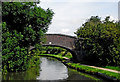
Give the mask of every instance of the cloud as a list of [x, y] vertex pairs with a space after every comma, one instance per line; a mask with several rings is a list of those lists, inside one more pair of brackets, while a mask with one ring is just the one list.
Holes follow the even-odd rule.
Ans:
[[[51, 0], [52, 1], [54, 2], [50, 2], [50, 0], [49, 0], [47, 1], [49, 2], [42, 2], [44, 0], [42, 0], [40, 4], [39, 6], [40, 6], [45, 9], [49, 8], [53, 10], [55, 14], [54, 15], [53, 20], [52, 18], [52, 23], [49, 27], [49, 29], [47, 33], [62, 33], [72, 35], [74, 35], [74, 32], [88, 19], [92, 16], [99, 16], [103, 18], [105, 18], [106, 14], [108, 14], [114, 18], [112, 19], [116, 19], [117, 17], [117, 3], [109, 2], [92, 2], [90, 3], [86, 2], [88, 3], [81, 2], [74, 2], [76, 1], [77, 1], [79, 0], [74, 0], [75, 1], [73, 2], [73, 0], [71, 0], [70, 0], [66, 2], [58, 2], [60, 1], [64, 1], [62, 0]], [[105, 0], [107, 1], [109, 0]]]
[[43, 2], [118, 2], [120, 0], [40, 0]]
[[106, 16], [110, 16], [110, 21], [114, 21], [112, 20], [116, 21], [118, 20], [118, 19], [112, 16], [108, 15]]
[[70, 31], [69, 29], [65, 28], [63, 29], [61, 29], [62, 34], [63, 33], [66, 33]]
[[101, 17], [102, 22], [107, 16], [110, 16], [110, 21], [115, 21], [113, 22], [117, 21], [118, 21], [118, 20], [117, 16], [113, 16], [109, 14], [101, 16], [102, 18]]

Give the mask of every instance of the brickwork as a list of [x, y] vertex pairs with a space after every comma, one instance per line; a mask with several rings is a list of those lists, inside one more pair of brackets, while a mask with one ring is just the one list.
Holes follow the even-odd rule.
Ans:
[[76, 37], [66, 35], [60, 34], [46, 34], [46, 39], [47, 39], [45, 44], [52, 44], [50, 45], [54, 44], [52, 45], [58, 45], [67, 47], [71, 49], [75, 48], [74, 47], [74, 42], [76, 38]]

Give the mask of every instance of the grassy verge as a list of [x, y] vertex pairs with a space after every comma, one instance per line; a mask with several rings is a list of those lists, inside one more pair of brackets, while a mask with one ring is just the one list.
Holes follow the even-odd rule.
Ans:
[[[69, 69], [69, 68], [67, 69], [71, 72], [74, 72], [72, 73], [73, 75], [78, 73], [79, 74], [82, 76], [84, 76], [91, 79], [93, 81], [100, 81], [100, 79], [90, 75], [85, 73], [79, 72], [78, 71], [74, 69]], [[77, 80], [76, 82], [78, 82]], [[71, 70], [72, 70], [73, 71], [71, 71]]]
[[97, 64], [93, 64], [93, 61], [92, 63], [90, 62], [82, 61], [81, 64], [83, 64], [95, 66], [99, 67], [106, 68], [118, 71], [120, 71], [120, 66], [101, 66]]
[[107, 76], [115, 78], [120, 80], [120, 73], [116, 73], [103, 70], [99, 69], [86, 66], [77, 64], [78, 63], [67, 63], [67, 65], [74, 67], [76, 69], [77, 69], [90, 73], [94, 73], [92, 74], [97, 73], [101, 73], [107, 75]]
[[120, 71], [120, 67], [116, 66], [118, 67], [112, 66], [105, 66], [102, 68], [106, 68], [114, 70]]

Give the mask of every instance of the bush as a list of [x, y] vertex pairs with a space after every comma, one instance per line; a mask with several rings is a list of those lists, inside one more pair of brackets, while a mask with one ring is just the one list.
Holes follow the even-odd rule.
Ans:
[[6, 27], [6, 23], [1, 24], [3, 25], [3, 30], [2, 28], [3, 32], [2, 44], [3, 42], [2, 47], [2, 62], [3, 70], [6, 69], [8, 71], [17, 71], [26, 70], [27, 68], [26, 64], [27, 65], [28, 58], [29, 58], [27, 54], [27, 49], [23, 47], [20, 47], [18, 42], [24, 37], [20, 34], [22, 33], [17, 33], [14, 29], [13, 33], [10, 33]]

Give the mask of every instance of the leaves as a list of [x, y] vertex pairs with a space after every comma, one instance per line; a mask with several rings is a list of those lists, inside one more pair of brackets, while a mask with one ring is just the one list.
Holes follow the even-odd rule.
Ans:
[[29, 61], [31, 60], [31, 56], [29, 52], [30, 48], [30, 46], [34, 46], [38, 49], [42, 48], [41, 47], [41, 42], [44, 42], [44, 33], [46, 33], [48, 28], [49, 24], [51, 24], [51, 22], [53, 15], [54, 14], [52, 10], [49, 9], [45, 10], [40, 7], [36, 7], [38, 6], [33, 2], [24, 2], [26, 3], [18, 2], [14, 2], [12, 3], [8, 2], [4, 2], [2, 5], [2, 17], [3, 21], [2, 26], [3, 27], [2, 32], [2, 55], [2, 63], [3, 69], [7, 70], [8, 71], [22, 71], [27, 69], [29, 65]]
[[[98, 63], [102, 65], [108, 65], [106, 64], [113, 65], [120, 65], [120, 60], [116, 57], [119, 57], [120, 55], [120, 47], [119, 49], [120, 43], [119, 39], [120, 37], [120, 28], [119, 30], [120, 25], [116, 22], [111, 21], [109, 20], [110, 18], [109, 16], [104, 19], [106, 20], [101, 21], [99, 17], [97, 16], [92, 16], [88, 21], [79, 28], [75, 34], [76, 34], [78, 38], [84, 38], [83, 43], [82, 45], [86, 53], [87, 58], [85, 58], [86, 62], [88, 60], [90, 62], [96, 62], [96, 64]], [[76, 45], [76, 48], [80, 49], [80, 44], [79, 42], [82, 40], [78, 40], [76, 44], [79, 44], [79, 45]]]

